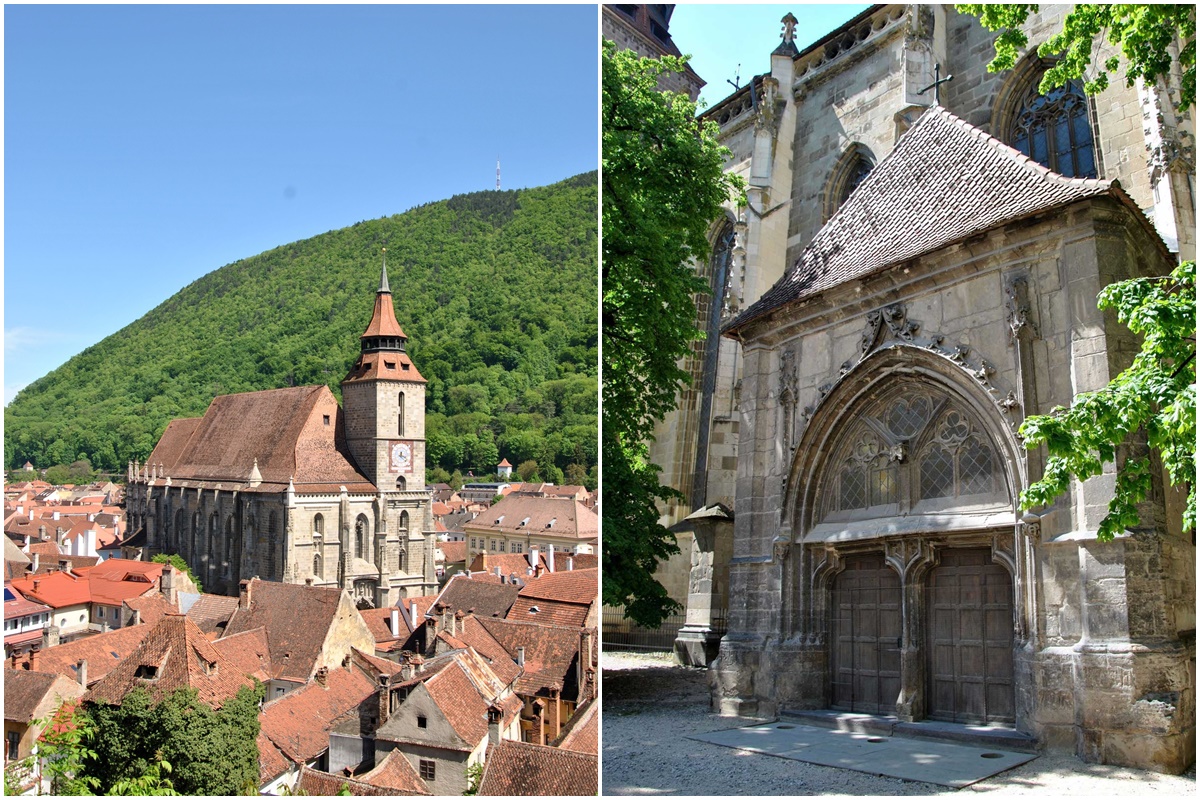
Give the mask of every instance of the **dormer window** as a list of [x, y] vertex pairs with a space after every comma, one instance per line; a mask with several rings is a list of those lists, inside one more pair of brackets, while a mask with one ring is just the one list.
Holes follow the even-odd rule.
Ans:
[[158, 667], [155, 665], [139, 665], [135, 673], [135, 677], [144, 680], [156, 680], [158, 676]]
[[395, 370], [396, 366], [396, 362], [385, 361], [384, 364], [386, 369], [391, 370]]
[[423, 729], [427, 728], [427, 717], [423, 715], [417, 715], [417, 727]]
[[407, 371], [410, 369], [410, 365], [406, 363], [402, 363], [402, 369], [403, 371]]
[[526, 527], [531, 519], [527, 517], [522, 520], [518, 526], [519, 528], [522, 527]]

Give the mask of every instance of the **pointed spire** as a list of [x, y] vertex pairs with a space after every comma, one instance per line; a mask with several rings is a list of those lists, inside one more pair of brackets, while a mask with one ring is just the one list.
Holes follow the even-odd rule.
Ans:
[[256, 487], [262, 483], [262, 476], [257, 463], [257, 459], [255, 457], [252, 468], [248, 477], [248, 485], [251, 487]]
[[388, 280], [386, 264], [386, 247], [382, 248], [383, 257], [383, 261], [381, 273], [380, 285], [377, 294], [391, 293]]

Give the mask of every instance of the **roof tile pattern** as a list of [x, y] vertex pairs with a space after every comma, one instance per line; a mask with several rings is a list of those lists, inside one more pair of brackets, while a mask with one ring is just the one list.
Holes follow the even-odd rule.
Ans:
[[82, 638], [68, 643], [44, 649], [34, 654], [25, 654], [18, 661], [16, 665], [62, 675], [73, 681], [78, 681], [77, 664], [86, 659], [89, 684], [95, 683], [105, 676], [138, 647], [151, 629], [149, 625], [136, 625]]
[[350, 796], [385, 796], [391, 794], [385, 789], [365, 783], [358, 780], [314, 770], [306, 766], [301, 768], [297, 783], [293, 790], [293, 794], [308, 796], [338, 796], [344, 787], [348, 792]]
[[572, 796], [596, 795], [598, 791], [598, 757], [590, 754], [516, 741], [502, 741], [489, 752], [478, 793], [482, 796], [512, 796], [517, 795]]
[[526, 534], [537, 537], [553, 536], [571, 541], [596, 539], [598, 535], [598, 515], [573, 497], [547, 497], [535, 494], [510, 494], [469, 522], [464, 523], [464, 530], [473, 533], [487, 533]]
[[558, 746], [565, 749], [598, 755], [599, 741], [599, 703], [593, 699], [582, 708], [578, 709], [569, 721], [567, 726], [561, 736]]
[[[514, 585], [474, 580], [465, 575], [454, 575], [438, 597], [436, 603], [446, 604], [451, 610], [472, 611], [478, 616], [505, 616], [517, 598], [520, 588]], [[436, 615], [436, 610], [428, 612]]]
[[325, 425], [322, 417], [340, 415], [336, 400], [327, 386], [306, 386], [218, 396], [199, 420], [176, 420], [168, 428], [147, 463], [160, 463], [173, 482], [187, 481], [204, 483], [223, 482], [242, 487], [248, 480], [256, 460], [265, 491], [277, 491], [293, 479], [297, 490], [343, 484], [351, 491], [369, 491], [374, 488], [356, 468], [345, 444], [343, 425]]
[[[264, 739], [278, 748], [287, 759], [297, 763], [309, 761], [328, 748], [330, 728], [338, 717], [355, 708], [365, 701], [374, 701], [375, 680], [356, 667], [329, 669], [324, 686], [315, 681], [266, 704], [260, 716], [260, 752]], [[277, 777], [281, 772], [270, 773], [280, 765], [277, 758], [269, 766], [264, 760], [260, 765], [260, 777], [264, 783]]]
[[223, 632], [233, 614], [238, 606], [238, 598], [205, 593], [200, 595], [198, 599], [187, 609], [186, 614], [201, 630], [210, 635]]
[[[4, 690], [4, 720], [29, 724], [39, 712], [39, 707], [50, 693], [58, 686], [57, 691], [65, 693], [64, 699], [71, 699], [82, 693], [82, 688], [75, 684], [61, 682], [61, 676], [53, 673], [6, 669], [3, 676]], [[73, 694], [68, 691], [73, 687], [79, 690]]]
[[185, 615], [168, 615], [152, 628], [137, 649], [94, 685], [84, 699], [93, 702], [119, 705], [127, 694], [137, 688], [145, 688], [156, 703], [178, 689], [191, 687], [197, 691], [199, 700], [212, 708], [219, 708], [241, 688], [254, 686], [253, 679], [223, 655]]
[[518, 678], [514, 688], [520, 694], [533, 695], [551, 690], [566, 691], [564, 698], [574, 700], [577, 680], [571, 674], [578, 655], [580, 633], [579, 628], [520, 621], [489, 619], [480, 619], [475, 622], [488, 632], [513, 659], [517, 656], [517, 647], [524, 647], [525, 666], [523, 675]]
[[732, 331], [790, 302], [808, 297], [1022, 217], [1099, 195], [1122, 193], [1117, 182], [1066, 178], [1051, 171], [936, 105], [926, 111], [816, 235], [779, 282], [727, 326], [723, 332]]
[[335, 587], [315, 587], [254, 579], [249, 580], [249, 606], [236, 608], [226, 628], [225, 636], [264, 627], [269, 644], [273, 678], [307, 681], [314, 672], [328, 633], [335, 620], [343, 591]]
[[396, 794], [426, 795], [430, 793], [427, 785], [419, 776], [404, 754], [392, 749], [374, 769], [357, 777], [364, 783], [390, 790]]

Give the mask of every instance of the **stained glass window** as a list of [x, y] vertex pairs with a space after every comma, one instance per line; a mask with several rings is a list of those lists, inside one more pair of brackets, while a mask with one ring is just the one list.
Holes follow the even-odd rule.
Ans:
[[1094, 140], [1090, 123], [1087, 99], [1080, 84], [1073, 81], [1040, 95], [1035, 82], [1017, 110], [1010, 132], [1009, 141], [1013, 147], [1052, 170], [1068, 177], [1096, 178], [1098, 174], [1096, 165]]

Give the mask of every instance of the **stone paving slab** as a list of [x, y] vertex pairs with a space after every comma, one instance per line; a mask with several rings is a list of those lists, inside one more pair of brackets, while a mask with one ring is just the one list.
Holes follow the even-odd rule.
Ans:
[[689, 738], [722, 746], [827, 766], [909, 780], [926, 782], [954, 788], [961, 788], [1037, 758], [1036, 754], [976, 747], [939, 741], [875, 735], [776, 722], [695, 735]]

